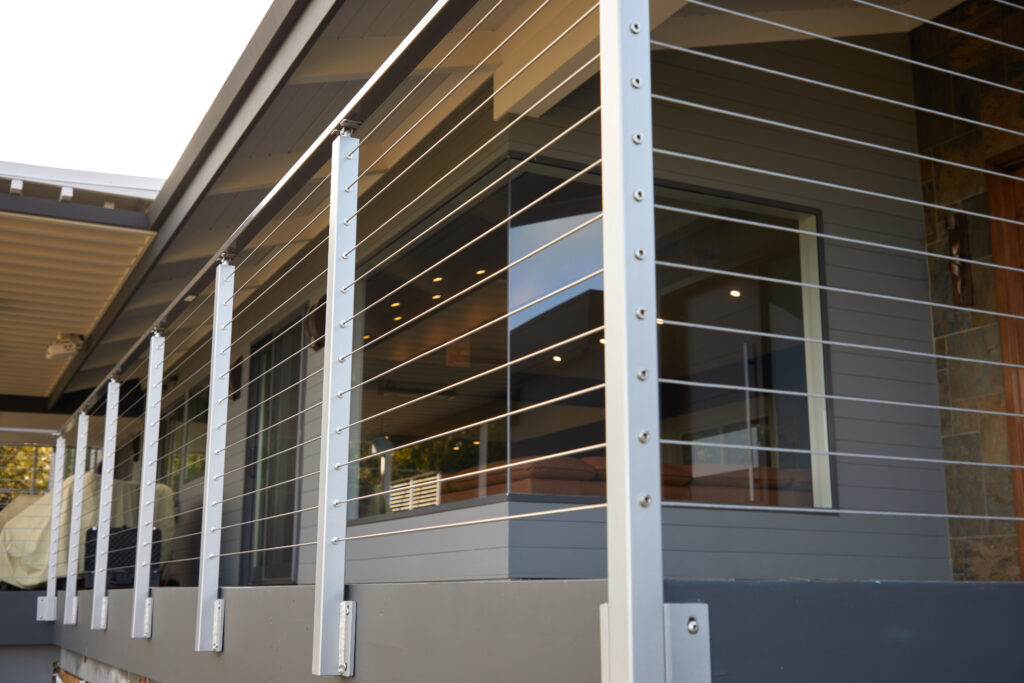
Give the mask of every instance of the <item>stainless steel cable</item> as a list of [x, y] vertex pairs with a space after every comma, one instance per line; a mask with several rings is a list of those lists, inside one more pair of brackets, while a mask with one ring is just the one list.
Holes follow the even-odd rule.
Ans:
[[698, 388], [729, 390], [806, 398], [817, 398], [834, 401], [845, 401], [884, 406], [902, 407], [931, 410], [940, 412], [945, 411], [972, 414], [1018, 418], [1024, 417], [1024, 414], [964, 407], [948, 406], [915, 402], [840, 395], [825, 393], [807, 392], [721, 383], [663, 378], [659, 378], [660, 383], [665, 384]]
[[838, 45], [913, 66], [915, 66], [989, 86], [1019, 95], [1024, 95], [1024, 90], [1011, 86], [936, 65], [931, 64], [893, 53], [837, 38], [754, 15], [727, 8], [700, 0], [688, 0], [690, 4], [714, 10], [726, 14], [792, 32], [832, 44]]
[[852, 509], [848, 508], [828, 508], [754, 505], [683, 501], [662, 501], [663, 507], [694, 508], [701, 508], [722, 510], [770, 512], [783, 512], [812, 514], [874, 516], [922, 518], [947, 519], [1024, 522], [1024, 517], [1019, 517], [995, 515], [971, 515], [947, 513]]
[[976, 126], [989, 130], [1005, 133], [1016, 136], [1024, 136], [1024, 131], [993, 124], [947, 112], [942, 111], [831, 83], [723, 56], [656, 40], [651, 40], [652, 46], [658, 47], [699, 57], [798, 82], [879, 102]]

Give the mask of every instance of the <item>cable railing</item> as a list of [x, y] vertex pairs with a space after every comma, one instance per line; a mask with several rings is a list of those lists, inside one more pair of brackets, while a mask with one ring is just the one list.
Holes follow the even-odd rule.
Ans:
[[[895, 36], [855, 39], [728, 2], [690, 1], [671, 18], [607, 0], [553, 20], [554, 3], [497, 0], [448, 21], [442, 35], [423, 33], [448, 7], [439, 3], [398, 50], [416, 50], [378, 95], [379, 73], [185, 288], [111, 375], [123, 389], [100, 465], [83, 470], [75, 441], [89, 420], [66, 428], [64, 500], [51, 508], [55, 545], [35, 551], [44, 561], [81, 542], [63, 510], [102, 521], [107, 491], [121, 502], [91, 536], [111, 545], [84, 544], [82, 572], [95, 565], [133, 591], [133, 636], [150, 637], [151, 585], [197, 586], [197, 650], [222, 649], [221, 585], [312, 584], [318, 672], [352, 672], [338, 641], [348, 627], [346, 583], [370, 581], [386, 562], [404, 581], [442, 579], [457, 573], [457, 530], [489, 524], [541, 528], [567, 540], [575, 523], [605, 523], [610, 627], [621, 641], [645, 641], [643, 662], [665, 660], [632, 624], [660, 623], [664, 577], [993, 579], [964, 564], [962, 548], [1002, 551], [1024, 541], [1024, 503], [1013, 495], [1024, 461], [1013, 427], [1024, 413], [1007, 387], [1024, 368], [1024, 356], [1005, 345], [1024, 317], [1007, 292], [1024, 283], [1024, 267], [1010, 240], [1024, 220], [998, 203], [1022, 178], [1000, 155], [1023, 143], [1020, 118], [946, 111], [914, 90], [914, 78], [948, 78], [987, 97], [1024, 97], [1017, 85], [931, 63]], [[787, 34], [787, 42], [691, 46], [679, 26], [709, 16]], [[865, 0], [847, 4], [1015, 53], [1018, 46]], [[947, 138], [928, 140], [934, 120], [1000, 146], [950, 154]], [[537, 553], [519, 578], [559, 575], [558, 558]], [[99, 389], [79, 411], [97, 421], [110, 400]], [[412, 542], [430, 560], [393, 568]], [[490, 43], [467, 64], [465, 47], [485, 31]], [[809, 529], [823, 532], [816, 547], [799, 549]], [[984, 523], [984, 533], [961, 533], [962, 523]], [[900, 555], [900, 543], [914, 543], [919, 556]]]

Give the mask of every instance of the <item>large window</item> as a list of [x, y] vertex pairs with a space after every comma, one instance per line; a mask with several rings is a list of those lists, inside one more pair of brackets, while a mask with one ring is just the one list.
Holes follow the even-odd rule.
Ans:
[[826, 402], [823, 345], [808, 341], [823, 337], [819, 280], [817, 221], [814, 214], [729, 198], [658, 188], [658, 202], [667, 208], [657, 211], [657, 258], [667, 264], [658, 271], [661, 376], [687, 383], [662, 386], [662, 438], [681, 442], [664, 448], [664, 463], [689, 483], [666, 491], [666, 498], [765, 505], [830, 507], [832, 502], [829, 472]]
[[244, 513], [247, 523], [243, 528], [243, 549], [256, 551], [243, 554], [241, 582], [248, 584], [294, 583], [296, 575], [296, 554], [293, 546], [297, 536], [297, 514], [299, 491], [296, 478], [300, 473], [300, 449], [295, 446], [302, 441], [301, 411], [303, 399], [303, 366], [304, 362], [302, 328], [293, 320], [253, 345], [249, 363], [249, 401], [246, 455]]
[[[353, 395], [360, 516], [412, 510], [492, 495], [603, 496], [605, 492], [604, 395], [587, 389], [603, 382], [603, 300], [600, 177], [592, 174], [564, 185], [575, 171], [536, 162], [437, 227], [438, 217], [480, 190], [481, 181], [361, 263], [356, 335], [363, 345], [352, 382], [359, 388]], [[657, 257], [680, 267], [659, 269], [659, 314], [671, 323], [661, 326], [661, 373], [688, 383], [663, 390], [663, 435], [680, 443], [664, 448], [662, 474], [666, 498], [790, 506], [831, 505], [827, 455], [828, 433], [824, 400], [771, 392], [825, 393], [822, 345], [801, 341], [821, 338], [821, 297], [811, 285], [819, 282], [815, 215], [661, 186], [657, 200], [691, 213], [659, 213]]]

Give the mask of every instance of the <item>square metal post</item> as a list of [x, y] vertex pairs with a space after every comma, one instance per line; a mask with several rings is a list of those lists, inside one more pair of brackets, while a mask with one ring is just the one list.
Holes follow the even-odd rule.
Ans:
[[661, 511], [658, 363], [651, 94], [649, 10], [647, 0], [600, 0], [600, 55], [602, 175], [607, 469], [607, 554], [608, 572], [607, 663], [611, 682], [659, 683], [665, 681], [664, 604]]
[[57, 569], [61, 520], [62, 494], [66, 441], [64, 435], [57, 437], [50, 465], [49, 490], [51, 497], [51, 517], [48, 558], [47, 563], [47, 582], [46, 595], [37, 599], [37, 621], [56, 621], [57, 615]]
[[152, 600], [150, 596], [150, 580], [157, 463], [160, 434], [160, 425], [165, 339], [160, 333], [154, 333], [150, 339], [147, 378], [146, 403], [139, 496], [135, 573], [133, 596], [132, 638], [149, 638], [152, 634]]
[[219, 597], [222, 509], [228, 407], [235, 266], [222, 259], [216, 268], [211, 347], [211, 354], [206, 442], [206, 458], [199, 566], [198, 599], [196, 619], [196, 651], [220, 652], [223, 647], [224, 604]]
[[112, 379], [107, 384], [103, 447], [96, 541], [96, 555], [94, 560], [93, 604], [92, 609], [91, 630], [106, 630], [108, 613], [107, 588], [107, 577], [113, 481], [116, 455], [120, 383]]
[[66, 573], [66, 590], [64, 610], [64, 625], [77, 624], [78, 603], [77, 588], [79, 555], [80, 551], [84, 480], [88, 443], [89, 416], [81, 412], [78, 416], [73, 490]]
[[345, 602], [345, 571], [347, 522], [349, 427], [351, 420], [351, 391], [353, 335], [354, 324], [348, 321], [354, 313], [354, 287], [349, 286], [355, 278], [355, 253], [347, 254], [356, 244], [356, 219], [349, 219], [357, 211], [358, 141], [348, 130], [342, 130], [332, 143], [331, 190], [324, 360], [319, 502], [315, 579], [313, 675], [353, 675], [352, 638], [354, 634], [355, 605]]

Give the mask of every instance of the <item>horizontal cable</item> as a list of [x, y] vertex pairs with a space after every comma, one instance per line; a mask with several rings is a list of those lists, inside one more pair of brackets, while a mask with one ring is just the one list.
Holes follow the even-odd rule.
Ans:
[[298, 387], [313, 377], [323, 372], [323, 367], [321, 366], [308, 374], [286, 387], [264, 398], [257, 403], [229, 418], [224, 422], [216, 426], [216, 429], [221, 429], [236, 420], [247, 415], [255, 409], [264, 405], [272, 400], [289, 391]]
[[246, 520], [239, 522], [220, 526], [216, 528], [218, 531], [253, 524], [271, 519], [304, 513], [317, 510], [319, 505], [316, 505], [273, 515], [262, 517], [258, 519]]
[[280, 220], [275, 227], [268, 232], [260, 243], [249, 249], [245, 257], [236, 264], [236, 269], [242, 267], [258, 250], [271, 237], [275, 234], [277, 230], [281, 227], [331, 178], [329, 174], [317, 182], [317, 183], [289, 212], [289, 213]]
[[787, 512], [835, 515], [858, 515], [923, 518], [1000, 521], [1024, 522], [1024, 517], [953, 514], [949, 513], [912, 512], [898, 511], [830, 508], [750, 505], [704, 502], [676, 501], [662, 501], [663, 507], [699, 508], [742, 511]]
[[655, 209], [680, 214], [711, 219], [716, 221], [761, 228], [805, 236], [826, 241], [832, 241], [870, 248], [875, 248], [898, 253], [925, 257], [982, 267], [986, 267], [1013, 272], [1024, 273], [1024, 268], [953, 256], [925, 250], [906, 247], [828, 233], [808, 230], [747, 219], [661, 204], [655, 204]]
[[740, 67], [774, 76], [876, 101], [907, 109], [969, 124], [984, 128], [1017, 136], [1024, 136], [1024, 131], [1013, 129], [942, 111], [827, 82], [723, 56], [656, 40], [650, 40], [653, 46], [701, 57], [709, 60]]
[[420, 353], [368, 379], [362, 381], [343, 391], [346, 393], [351, 392], [379, 379], [401, 368], [424, 358], [456, 342], [469, 337], [493, 325], [510, 318], [519, 313], [546, 300], [558, 295], [602, 274], [603, 268], [592, 272], [542, 296], [505, 313]]
[[[244, 314], [250, 308], [263, 296], [275, 286], [283, 281], [285, 277], [302, 264], [308, 258], [315, 253], [317, 249], [327, 244], [329, 236], [325, 236], [316, 244], [311, 247], [303, 255], [287, 268], [283, 272], [275, 273], [273, 281], [269, 283], [263, 283], [259, 293], [252, 297], [238, 310], [233, 312], [232, 319], [237, 318]], [[311, 282], [302, 288], [308, 287]]]
[[1019, 95], [1024, 95], [1024, 90], [951, 69], [931, 64], [893, 53], [844, 40], [750, 14], [727, 8], [700, 0], [688, 0], [691, 4], [792, 32], [829, 43], [846, 47], [859, 51], [910, 65], [915, 66], [989, 86]]
[[912, 151], [827, 132], [763, 117], [748, 114], [655, 93], [651, 99], [725, 116], [845, 143], [925, 161], [1002, 178], [1014, 182], [1024, 182], [1024, 178], [990, 168], [980, 167], [927, 155]]
[[820, 291], [851, 295], [880, 300], [917, 305], [946, 310], [984, 314], [1007, 319], [1024, 320], [1024, 315], [1013, 314], [979, 308], [973, 308], [918, 299], [826, 285], [804, 282], [782, 278], [744, 273], [723, 269], [719, 269], [664, 261], [658, 260], [657, 266], [736, 278], [753, 281], [787, 285]]
[[488, 523], [520, 520], [567, 513], [604, 509], [608, 506], [606, 502], [575, 506], [493, 517], [484, 519], [455, 522], [405, 529], [401, 529], [357, 535], [348, 536], [337, 541], [349, 541], [389, 536], [417, 532], [469, 526]]
[[[284, 244], [280, 245], [274, 253], [269, 255], [260, 265], [247, 280], [240, 285], [236, 286], [235, 291], [241, 291], [247, 286], [261, 273], [269, 266], [271, 262], [279, 256], [301, 236], [302, 236], [309, 227], [323, 216], [330, 208], [330, 197], [327, 202], [323, 204], [310, 220], [301, 228], [294, 233]], [[329, 178], [329, 174], [321, 183], [325, 182]]]
[[318, 545], [316, 541], [300, 543], [292, 544], [270, 547], [236, 551], [223, 553], [211, 554], [210, 557], [226, 557], [259, 552], [266, 552]]
[[883, 346], [814, 338], [796, 335], [791, 335], [723, 326], [672, 320], [659, 318], [659, 324], [709, 331], [761, 337], [804, 343], [815, 343], [830, 346], [866, 351], [892, 353], [936, 360], [944, 360], [1020, 369], [1024, 369], [1024, 364], [1018, 364], [948, 355]]
[[480, 379], [498, 371], [509, 369], [526, 360], [540, 356], [552, 350], [580, 340], [597, 333], [604, 329], [603, 324], [584, 332], [562, 340], [504, 363], [482, 371], [471, 376], [426, 393], [421, 394], [403, 403], [380, 411], [374, 414], [354, 421], [349, 424], [348, 428], [364, 423], [410, 406], [421, 401], [453, 389], [457, 387]]
[[768, 446], [715, 443], [702, 441], [667, 439], [663, 438], [659, 441], [664, 445], [687, 446], [713, 448], [721, 448], [744, 451], [752, 451], [775, 453], [791, 453], [805, 455], [831, 456], [855, 459], [902, 462], [917, 464], [929, 464], [984, 467], [1015, 470], [1024, 470], [1024, 465], [1017, 465], [1006, 463], [968, 461], [964, 460], [871, 454], [852, 452]]
[[[543, 0], [531, 13], [500, 41], [451, 88], [443, 95], [423, 114], [413, 123], [371, 163], [358, 175], [355, 181], [344, 189], [348, 191], [414, 130], [478, 71], [546, 6], [550, 0]], [[381, 120], [358, 144], [356, 149], [361, 148], [367, 137], [372, 134], [392, 115], [399, 109], [402, 105], [480, 26], [504, 1], [499, 0], [465, 34], [424, 76]]]
[[256, 436], [280, 425], [322, 405], [322, 400], [301, 409], [295, 413], [257, 431], [247, 435], [243, 438], [229, 444], [215, 453], [219, 454], [224, 452], [228, 449], [243, 443]]
[[[391, 179], [375, 194], [360, 205], [355, 213], [344, 220], [346, 224], [385, 192], [411, 169], [430, 154], [451, 135], [480, 111], [520, 75], [592, 13], [599, 7], [599, 3], [595, 3], [540, 51], [499, 86], [494, 88], [490, 94], [457, 123], [451, 126], [435, 141]], [[556, 89], [597, 59], [596, 55], [573, 73], [569, 78], [565, 79], [557, 86], [546, 93], [525, 111], [519, 114], [509, 123], [480, 147], [484, 147], [492, 142], [554, 93]], [[446, 178], [466, 161], [462, 161], [442, 176], [435, 183]], [[381, 228], [393, 219], [389, 219], [376, 229]], [[404, 206], [398, 213], [405, 211]], [[361, 244], [364, 238], [353, 250]]]
[[454, 434], [495, 421], [500, 420], [558, 403], [562, 401], [599, 390], [603, 390], [606, 384], [602, 382], [595, 385], [561, 395], [520, 408], [507, 411], [506, 412], [438, 433], [370, 454], [335, 464], [336, 469], [358, 463], [368, 459], [375, 458]]
[[[297, 326], [301, 325], [313, 314], [326, 306], [326, 302], [309, 309], [307, 314], [294, 321], [285, 326], [263, 343], [262, 349], [272, 344]], [[248, 386], [261, 377], [300, 353], [311, 345], [324, 338], [323, 336], [311, 341], [304, 346], [262, 372], [241, 385], [236, 390], [240, 390]], [[229, 376], [231, 371], [239, 369], [244, 363], [244, 357], [229, 367], [228, 371], [218, 376], [218, 380]], [[223, 402], [222, 398], [219, 403]]]
[[[236, 344], [243, 338], [249, 334], [261, 328], [261, 326], [279, 312], [284, 307], [291, 304], [295, 298], [302, 294], [307, 289], [327, 274], [327, 268], [325, 268], [304, 285], [299, 288], [292, 294], [270, 311], [263, 317], [242, 333], [234, 335], [233, 343]], [[224, 352], [223, 348], [220, 353]]]
[[[531, 162], [557, 141], [574, 130], [600, 111], [599, 107], [593, 110], [497, 177], [420, 233], [407, 243], [398, 248], [341, 290], [345, 291], [373, 272], [392, 260], [423, 236], [431, 233], [445, 222]], [[507, 223], [512, 218], [511, 216], [492, 226], [415, 276], [410, 278], [387, 294], [366, 306], [358, 313], [349, 318], [346, 322], [350, 320], [399, 291], [409, 283], [421, 277]], [[542, 198], [549, 196], [563, 186], [565, 182], [545, 193]], [[534, 206], [539, 199], [531, 202], [530, 206]], [[521, 208], [516, 215], [522, 212]]]
[[999, 4], [1020, 10], [1024, 10], [1024, 6], [1016, 3], [1009, 0], [992, 0]]
[[[434, 481], [423, 482], [422, 484], [414, 483], [410, 485], [414, 489], [420, 486], [429, 486], [438, 485], [460, 479], [475, 477], [486, 477], [492, 473], [510, 470], [516, 467], [526, 466], [545, 461], [600, 449], [606, 447], [605, 442], [593, 445], [571, 449], [503, 464], [488, 467], [472, 471], [441, 477]], [[349, 503], [381, 496], [397, 492], [408, 491], [410, 487], [408, 483], [403, 483], [400, 488], [394, 488], [394, 482], [392, 482], [392, 488], [348, 498], [342, 502]]]
[[903, 407], [984, 415], [1020, 418], [1024, 418], [1024, 414], [980, 409], [891, 400], [798, 391], [718, 383], [663, 378], [659, 378], [659, 383], [698, 388], [716, 389], [745, 392], [809, 398], [818, 398], [836, 401], [845, 401], [899, 407]]
[[364, 344], [349, 351], [342, 358], [351, 357], [398, 333], [419, 320], [428, 316], [437, 310], [482, 287], [539, 253], [549, 248], [601, 219], [603, 214], [597, 214], [535, 249], [487, 275], [441, 301], [431, 306]]
[[174, 512], [173, 514], [162, 517], [155, 518], [153, 521], [154, 525], [158, 522], [170, 519], [174, 519], [176, 517], [189, 514], [203, 510], [204, 505], [200, 505], [189, 509], [183, 510], [179, 512]]
[[320, 434], [316, 435], [296, 444], [290, 445], [285, 448], [254, 460], [238, 467], [225, 471], [220, 475], [213, 478], [217, 479], [221, 479], [236, 472], [242, 471], [250, 467], [254, 466], [278, 456], [305, 446], [322, 438]]
[[1024, 221], [994, 216], [988, 214], [880, 192], [840, 184], [809, 177], [790, 174], [732, 162], [660, 148], [655, 148], [653, 152], [661, 155], [718, 166], [791, 181], [892, 201], [967, 216], [991, 220], [1024, 227]]
[[974, 39], [1020, 52], [1024, 52], [1024, 47], [950, 25], [942, 23], [910, 13], [865, 0], [851, 0], [855, 3], [926, 24], [948, 30]]
[[[324, 334], [305, 344], [301, 347], [257, 375], [252, 377], [246, 382], [234, 389], [238, 392], [254, 383], [276, 369], [299, 356], [314, 345], [324, 340]], [[303, 321], [299, 320], [294, 324], [288, 326], [288, 330], [296, 325]], [[223, 403], [223, 398], [218, 401], [218, 404]], [[274, 340], [268, 340], [268, 345]], [[220, 377], [223, 379], [224, 375]]]

